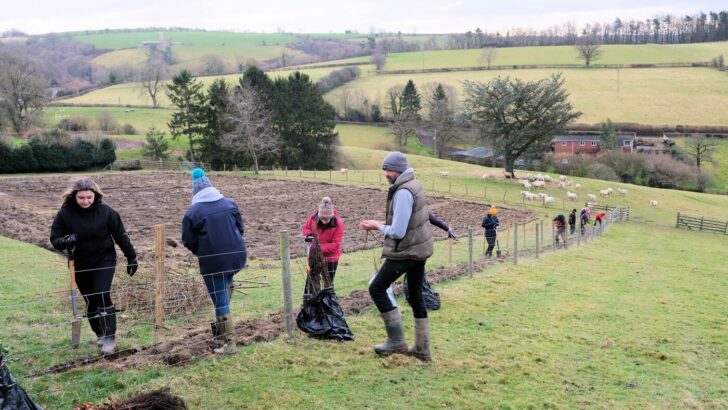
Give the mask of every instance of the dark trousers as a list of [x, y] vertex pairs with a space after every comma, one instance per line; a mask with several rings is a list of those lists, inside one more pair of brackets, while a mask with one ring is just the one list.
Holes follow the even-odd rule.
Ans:
[[390, 301], [386, 291], [393, 282], [401, 276], [406, 273], [408, 282], [409, 296], [408, 301], [413, 310], [414, 317], [420, 319], [427, 318], [427, 311], [422, 293], [425, 275], [425, 265], [426, 261], [408, 260], [396, 260], [386, 259], [376, 276], [369, 287], [369, 292], [372, 299], [380, 312], [385, 313], [394, 310], [395, 308]]
[[87, 309], [87, 314], [89, 318], [96, 316], [98, 311], [112, 307], [113, 303], [111, 299], [111, 288], [115, 271], [116, 261], [108, 261], [91, 268], [85, 267], [76, 271], [76, 281], [78, 288], [86, 303]]
[[486, 236], [485, 238], [488, 244], [488, 246], [485, 253], [486, 256], [492, 256], [492, 253], [496, 243], [496, 237], [494, 236]]
[[574, 235], [576, 227], [576, 226], [577, 225], [573, 224], [568, 225], [570, 226], [570, 235]]

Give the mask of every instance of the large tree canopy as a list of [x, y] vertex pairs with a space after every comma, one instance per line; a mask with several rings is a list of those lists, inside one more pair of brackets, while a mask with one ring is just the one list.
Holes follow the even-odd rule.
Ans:
[[518, 79], [503, 78], [499, 77], [487, 83], [465, 81], [463, 110], [481, 131], [481, 137], [492, 142], [496, 150], [504, 156], [506, 172], [513, 174], [514, 164], [517, 159], [527, 153], [546, 152], [555, 133], [580, 116], [582, 112], [574, 111], [568, 100], [569, 95], [564, 86], [564, 81], [561, 74], [555, 74], [546, 79], [526, 82]]

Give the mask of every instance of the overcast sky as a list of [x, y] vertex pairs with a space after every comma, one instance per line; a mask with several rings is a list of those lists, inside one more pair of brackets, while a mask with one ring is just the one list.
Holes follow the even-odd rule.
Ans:
[[438, 33], [461, 32], [478, 27], [488, 32], [513, 27], [541, 28], [570, 21], [579, 24], [591, 22], [612, 22], [616, 16], [625, 19], [643, 19], [664, 14], [680, 15], [728, 9], [728, 2], [712, 0], [617, 0], [613, 1], [579, 0], [497, 0], [341, 0], [335, 1], [313, 0], [270, 0], [266, 1], [204, 0], [192, 1], [176, 0], [0, 0], [0, 31], [14, 28], [32, 34], [106, 28], [167, 27], [174, 26], [237, 31], [270, 32], [280, 29], [290, 32], [314, 32], [318, 33], [339, 32], [349, 29], [365, 33], [372, 28], [379, 30], [424, 33]]

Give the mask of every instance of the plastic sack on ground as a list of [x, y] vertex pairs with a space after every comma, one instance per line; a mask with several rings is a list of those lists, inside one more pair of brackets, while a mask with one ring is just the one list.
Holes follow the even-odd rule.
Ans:
[[[441, 306], [440, 296], [437, 291], [432, 288], [425, 277], [423, 285], [423, 297], [426, 309], [429, 310], [439, 310]], [[408, 301], [409, 299], [409, 295], [408, 282], [406, 276], [403, 285], [403, 291]]]
[[3, 364], [2, 354], [0, 354], [0, 410], [43, 410], [43, 408], [33, 402], [24, 390], [15, 380], [10, 373], [9, 369]]
[[336, 296], [332, 288], [324, 288], [308, 300], [304, 300], [302, 308], [299, 312], [296, 320], [298, 327], [312, 337], [323, 339], [329, 339], [341, 341], [351, 341], [355, 339], [348, 326], [344, 318], [343, 311]]

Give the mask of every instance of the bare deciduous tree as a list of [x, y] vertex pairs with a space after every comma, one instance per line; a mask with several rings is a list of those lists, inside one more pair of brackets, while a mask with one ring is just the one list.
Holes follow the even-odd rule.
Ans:
[[219, 55], [215, 54], [207, 54], [202, 57], [203, 69], [202, 68], [203, 73], [208, 75], [224, 73], [225, 69], [225, 63]]
[[241, 85], [234, 90], [225, 118], [231, 127], [232, 131], [224, 134], [222, 138], [222, 145], [226, 148], [237, 154], [241, 153], [247, 155], [252, 159], [255, 173], [259, 173], [258, 161], [262, 155], [277, 153], [281, 146], [281, 138], [274, 129], [272, 123], [273, 112], [266, 107], [255, 88], [248, 85]]
[[154, 108], [158, 108], [159, 104], [158, 97], [166, 88], [164, 80], [168, 75], [169, 72], [168, 67], [163, 60], [156, 58], [149, 58], [139, 72], [138, 87], [139, 92], [142, 97], [151, 99]]
[[699, 172], [702, 165], [707, 162], [709, 163], [713, 163], [712, 155], [718, 144], [718, 141], [704, 136], [693, 138], [688, 138], [686, 142], [686, 155], [693, 159]]
[[589, 67], [591, 63], [597, 60], [602, 56], [603, 52], [601, 45], [601, 41], [597, 37], [593, 36], [585, 36], [579, 40], [575, 46], [577, 50], [578, 54], [578, 58], [584, 60], [587, 67]]
[[495, 60], [497, 53], [496, 48], [492, 47], [484, 47], [482, 50], [481, 54], [480, 59], [479, 59], [482, 64], [486, 64], [488, 69], [490, 70], [491, 66], [491, 65]]
[[40, 120], [42, 110], [45, 104], [45, 89], [47, 81], [34, 61], [18, 53], [7, 50], [0, 53], [0, 109], [15, 132], [22, 132]]

